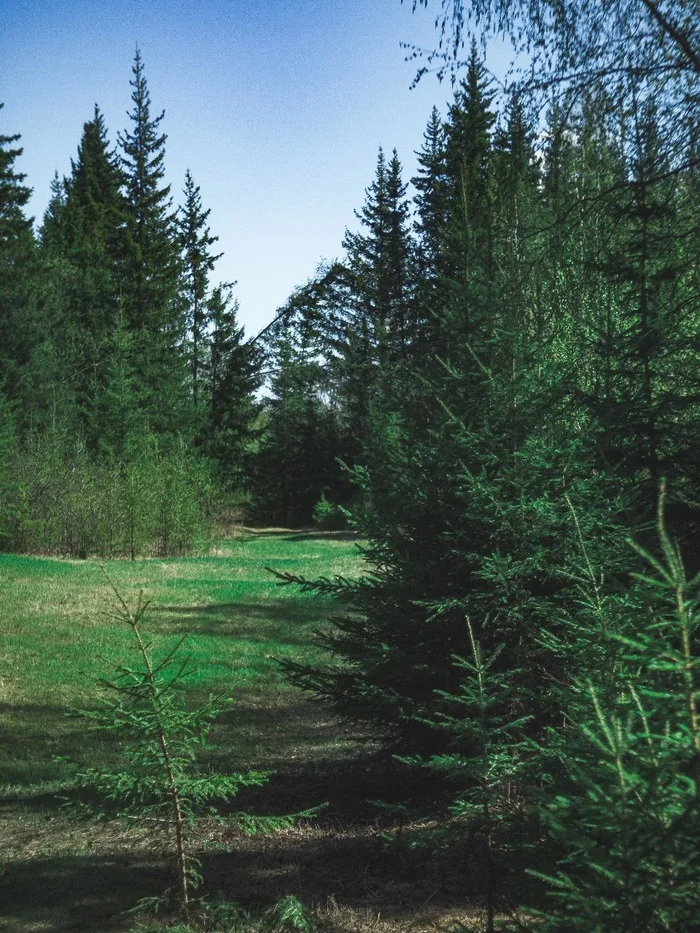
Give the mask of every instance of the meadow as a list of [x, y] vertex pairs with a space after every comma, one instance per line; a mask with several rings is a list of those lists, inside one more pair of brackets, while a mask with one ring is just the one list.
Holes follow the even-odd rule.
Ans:
[[[327, 625], [334, 609], [328, 600], [278, 585], [267, 567], [309, 576], [362, 573], [361, 556], [350, 534], [271, 532], [245, 534], [219, 542], [212, 556], [160, 560], [108, 561], [103, 569], [127, 602], [133, 604], [141, 591], [150, 602], [147, 630], [154, 643], [166, 648], [186, 634], [194, 675], [187, 679], [192, 701], [212, 692], [234, 698], [235, 705], [217, 720], [206, 762], [213, 770], [272, 769], [275, 773], [268, 786], [248, 791], [234, 802], [260, 814], [281, 814], [325, 804], [322, 814], [276, 836], [247, 837], [223, 824], [203, 820], [194, 843], [203, 863], [204, 893], [260, 911], [286, 894], [295, 894], [311, 907], [323, 930], [432, 930], [449, 915], [460, 885], [450, 886], [449, 877], [424, 870], [423, 856], [382, 842], [379, 811], [370, 801], [385, 794], [397, 776], [371, 763], [372, 750], [322, 708], [283, 681], [277, 659], [319, 659], [312, 632]], [[120, 760], [112, 737], [90, 731], [73, 710], [94, 708], [100, 697], [99, 679], [133, 655], [129, 632], [113, 614], [116, 600], [98, 562], [0, 555], [3, 636], [0, 651], [0, 822], [4, 848], [0, 857], [0, 930], [34, 933], [80, 930], [129, 931], [136, 920], [125, 913], [142, 897], [159, 893], [168, 883], [169, 865], [160, 843], [143, 826], [76, 820], [64, 806], [73, 797], [72, 778], [76, 767]]]

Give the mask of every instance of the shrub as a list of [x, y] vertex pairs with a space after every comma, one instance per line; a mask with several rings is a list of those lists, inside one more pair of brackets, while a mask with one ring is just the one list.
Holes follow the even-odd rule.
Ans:
[[209, 465], [178, 439], [166, 448], [155, 436], [146, 434], [133, 445], [126, 460], [95, 459], [80, 442], [69, 443], [55, 432], [31, 436], [20, 454], [7, 459], [9, 472], [3, 481], [7, 494], [0, 487], [0, 546], [18, 552], [34, 552], [83, 557], [96, 555], [102, 558], [177, 555], [205, 549], [210, 541], [213, 488]]
[[658, 511], [659, 558], [633, 545], [646, 566], [626, 591], [607, 591], [584, 552], [585, 573], [580, 577], [580, 609], [560, 638], [550, 644], [577, 674], [559, 690], [564, 722], [548, 730], [540, 745], [546, 778], [541, 797], [540, 813], [557, 860], [554, 872], [540, 875], [549, 888], [550, 908], [542, 914], [537, 929], [547, 933], [604, 930], [609, 933], [680, 931], [696, 927], [700, 888], [697, 875], [700, 853], [698, 778], [700, 774], [700, 745], [698, 632], [700, 628], [700, 576], [688, 580], [679, 551], [667, 533], [664, 518], [665, 491], [662, 487]]
[[338, 530], [342, 530], [348, 527], [347, 514], [342, 508], [326, 499], [325, 494], [323, 494], [314, 507], [313, 512], [313, 523], [320, 530], [333, 531]]

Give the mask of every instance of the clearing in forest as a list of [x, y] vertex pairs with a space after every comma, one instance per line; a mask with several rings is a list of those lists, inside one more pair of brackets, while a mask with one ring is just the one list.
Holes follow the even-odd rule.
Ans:
[[[188, 633], [196, 676], [188, 680], [193, 699], [215, 691], [233, 697], [236, 705], [216, 722], [209, 756], [213, 770], [273, 769], [276, 773], [267, 786], [236, 797], [235, 807], [263, 814], [287, 813], [327, 803], [320, 817], [273, 837], [246, 837], [224, 825], [202, 822], [195, 847], [203, 862], [204, 891], [257, 910], [293, 893], [313, 908], [323, 930], [387, 931], [436, 929], [435, 923], [456, 917], [453, 906], [464, 894], [464, 879], [426, 870], [427, 857], [381, 841], [379, 811], [369, 802], [386, 794], [386, 772], [369, 763], [368, 749], [323, 709], [284, 682], [275, 659], [307, 660], [321, 657], [312, 642], [314, 629], [327, 625], [335, 607], [327, 600], [278, 585], [265, 566], [311, 577], [338, 574], [353, 576], [363, 572], [361, 557], [350, 534], [275, 532], [253, 533], [220, 543], [214, 557], [107, 562], [105, 569], [127, 601], [135, 601], [140, 589], [151, 602], [149, 630], [166, 644]], [[0, 554], [3, 634], [0, 649], [0, 831], [4, 840], [0, 868], [0, 930], [27, 933], [70, 931], [128, 931], [137, 921], [122, 914], [143, 897], [160, 893], [168, 883], [169, 863], [142, 826], [75, 821], [60, 808], [71, 792], [71, 766], [118, 761], [117, 751], [104, 734], [90, 734], [84, 721], [66, 715], [72, 709], [97, 706], [96, 680], [130, 655], [129, 633], [104, 613], [113, 609], [113, 597], [97, 563]]]

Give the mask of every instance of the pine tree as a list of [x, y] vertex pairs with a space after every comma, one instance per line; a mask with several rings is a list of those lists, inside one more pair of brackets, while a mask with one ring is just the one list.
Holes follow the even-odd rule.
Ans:
[[[139, 819], [151, 827], [152, 836], [164, 835], [172, 858], [174, 882], [170, 898], [184, 919], [192, 909], [192, 894], [202, 880], [198, 870], [200, 863], [192, 851], [191, 833], [201, 812], [216, 813], [216, 807], [236, 797], [242, 787], [266, 785], [270, 772], [250, 771], [221, 775], [204, 772], [200, 760], [214, 721], [231, 704], [211, 695], [195, 709], [188, 709], [182, 692], [187, 677], [193, 673], [190, 656], [182, 650], [186, 637], [165, 649], [154, 648], [143, 632], [148, 604], [140, 594], [136, 607], [129, 607], [107, 576], [119, 607], [113, 616], [132, 632], [137, 661], [121, 664], [101, 684], [108, 692], [101, 709], [79, 713], [93, 730], [108, 732], [124, 739], [124, 767], [114, 772], [98, 765], [79, 772], [76, 777], [77, 786], [89, 789], [98, 796], [98, 804], [86, 805], [104, 818]], [[297, 817], [314, 815], [315, 810], [292, 815], [259, 817], [243, 812], [229, 817], [247, 833], [266, 832], [292, 827]], [[159, 906], [166, 898], [154, 896], [140, 906]]]
[[126, 208], [121, 189], [123, 178], [117, 157], [110, 147], [104, 118], [96, 104], [93, 119], [85, 123], [77, 157], [72, 163], [71, 175], [67, 182], [66, 212], [70, 226], [68, 233], [71, 261], [80, 269], [83, 279], [82, 288], [78, 291], [84, 305], [76, 314], [79, 326], [86, 328], [98, 341], [113, 330], [116, 322], [118, 297], [117, 288], [119, 255], [121, 251]]
[[49, 300], [51, 321], [47, 323], [55, 334], [66, 366], [66, 378], [75, 397], [81, 429], [92, 451], [98, 450], [101, 424], [96, 408], [98, 396], [103, 390], [109, 363], [109, 344], [117, 323], [119, 294], [119, 266], [125, 217], [125, 203], [121, 192], [122, 176], [116, 156], [110, 150], [104, 118], [96, 105], [93, 119], [85, 123], [77, 157], [72, 163], [71, 174], [55, 192], [42, 226], [41, 242], [46, 274], [53, 290], [53, 300]]
[[411, 180], [417, 193], [414, 200], [418, 217], [414, 225], [417, 239], [416, 260], [417, 281], [416, 290], [416, 303], [427, 339], [422, 342], [429, 353], [436, 354], [441, 351], [437, 343], [437, 321], [449, 301], [448, 265], [446, 259], [446, 233], [448, 225], [449, 181], [447, 170], [447, 144], [445, 130], [437, 109], [433, 108], [424, 136], [423, 149], [418, 154], [418, 175]]
[[434, 107], [425, 131], [423, 147], [417, 155], [419, 168], [417, 176], [411, 180], [417, 194], [414, 200], [418, 218], [415, 225], [420, 249], [421, 273], [434, 280], [443, 274], [441, 257], [447, 220], [447, 175], [445, 131], [438, 110]]
[[58, 172], [55, 172], [50, 185], [50, 197], [39, 232], [38, 241], [46, 256], [53, 258], [62, 254], [68, 236], [66, 226], [67, 179], [59, 176]]
[[540, 750], [547, 777], [539, 792], [539, 813], [549, 834], [555, 866], [551, 873], [537, 873], [548, 885], [548, 905], [537, 926], [545, 930], [667, 931], [693, 928], [699, 892], [696, 867], [699, 856], [697, 779], [700, 775], [700, 722], [698, 718], [697, 579], [688, 579], [680, 552], [668, 535], [665, 519], [666, 488], [662, 486], [658, 507], [657, 530], [661, 553], [658, 557], [635, 545], [641, 559], [640, 570], [624, 589], [608, 585], [609, 568], [602, 569], [588, 550], [593, 539], [580, 533], [582, 572], [575, 574], [579, 597], [557, 639], [550, 636], [551, 649], [570, 676], [554, 685], [553, 698], [562, 713], [562, 723], [546, 732]]
[[14, 163], [23, 150], [12, 145], [20, 139], [19, 135], [0, 135], [0, 384], [4, 384], [12, 397], [16, 398], [19, 390], [18, 383], [20, 369], [28, 361], [32, 340], [30, 318], [32, 311], [32, 294], [31, 285], [35, 248], [32, 221], [25, 216], [24, 210], [32, 191], [24, 185], [25, 175], [16, 171]]
[[387, 360], [405, 355], [411, 342], [411, 260], [412, 248], [408, 228], [409, 205], [406, 199], [406, 187], [401, 178], [401, 166], [395, 149], [388, 164], [380, 148], [375, 178], [366, 192], [366, 201], [361, 210], [355, 213], [363, 229], [356, 233], [346, 232], [343, 245], [347, 252], [347, 264], [352, 277], [356, 305], [355, 316], [357, 325], [364, 316], [376, 347], [375, 353], [385, 355]]
[[151, 101], [140, 53], [137, 49], [133, 66], [131, 128], [119, 137], [127, 203], [125, 250], [121, 270], [121, 285], [125, 318], [129, 329], [136, 334], [134, 367], [140, 371], [139, 389], [143, 406], [155, 431], [175, 434], [187, 427], [186, 376], [183, 348], [184, 334], [183, 314], [179, 303], [180, 263], [175, 217], [170, 196], [170, 186], [164, 183], [165, 136], [159, 128], [165, 113], [151, 117]]
[[[632, 114], [630, 150], [623, 170], [630, 181], [615, 199], [608, 200], [607, 209], [615, 234], [600, 259], [601, 271], [615, 292], [617, 311], [605, 332], [605, 351], [610, 359], [607, 384], [593, 403], [601, 423], [600, 450], [610, 468], [616, 471], [625, 485], [635, 487], [636, 509], [648, 519], [653, 515], [656, 490], [663, 475], [675, 481], [686, 496], [690, 492], [686, 478], [697, 451], [696, 440], [687, 430], [690, 421], [697, 421], [699, 343], [695, 327], [687, 318], [698, 319], [693, 309], [698, 297], [696, 282], [697, 264], [682, 254], [681, 243], [696, 236], [696, 228], [680, 208], [678, 187], [672, 176], [663, 181], [670, 167], [660, 142], [657, 108], [649, 102]], [[694, 534], [684, 531], [686, 542]]]
[[208, 329], [211, 319], [207, 302], [209, 282], [209, 276], [221, 254], [213, 255], [210, 249], [219, 238], [211, 236], [207, 221], [211, 210], [203, 210], [200, 191], [188, 169], [186, 173], [184, 193], [185, 201], [180, 211], [178, 225], [182, 255], [182, 272], [184, 283], [184, 297], [186, 304], [186, 317], [190, 349], [190, 374], [192, 399], [195, 410], [199, 408], [203, 371], [207, 355]]
[[408, 377], [409, 368], [405, 365], [416, 350], [419, 330], [414, 278], [414, 249], [409, 230], [409, 210], [400, 162], [395, 149], [388, 164], [380, 148], [375, 178], [366, 191], [366, 202], [356, 215], [362, 226], [357, 233], [346, 232], [343, 244], [346, 251], [344, 286], [344, 324], [335, 349], [334, 373], [337, 380], [337, 393], [341, 408], [340, 418], [343, 437], [343, 456], [350, 465], [365, 461], [371, 430], [372, 408], [383, 391], [381, 384]]
[[[454, 659], [463, 676], [458, 694], [449, 697], [453, 709], [437, 718], [435, 724], [446, 730], [451, 737], [449, 750], [444, 754], [432, 757], [427, 763], [431, 769], [448, 778], [457, 788], [456, 795], [436, 833], [443, 838], [468, 835], [483, 867], [486, 920], [483, 933], [494, 933], [498, 906], [507, 902], [507, 885], [514, 873], [514, 844], [529, 819], [525, 796], [532, 778], [529, 773], [534, 757], [524, 738], [529, 718], [519, 711], [527, 708], [527, 696], [518, 696], [520, 671], [509, 669], [499, 670], [499, 656], [504, 646], [498, 646], [487, 658], [475, 637], [471, 621], [466, 619], [471, 653], [469, 657]], [[406, 763], [424, 765], [421, 759], [409, 759]]]
[[554, 328], [551, 313], [542, 306], [541, 281], [551, 257], [544, 255], [544, 242], [539, 232], [543, 223], [540, 187], [540, 174], [534, 147], [534, 131], [526, 114], [524, 101], [520, 95], [513, 93], [507, 103], [503, 121], [494, 137], [493, 156], [492, 214], [493, 220], [493, 277], [491, 289], [492, 345], [489, 349], [487, 366], [504, 374], [510, 373], [510, 392], [504, 401], [510, 410], [512, 427], [511, 440], [512, 450], [518, 450], [518, 410], [522, 395], [532, 392], [531, 380], [547, 369], [547, 355]]
[[39, 231], [36, 279], [36, 303], [31, 318], [32, 336], [30, 342], [31, 350], [21, 372], [21, 404], [18, 410], [20, 433], [52, 430], [55, 424], [60, 423], [63, 430], [75, 431], [78, 427], [77, 399], [74, 384], [79, 354], [76, 348], [82, 333], [72, 317], [72, 301], [75, 296], [77, 275], [67, 256], [70, 225], [67, 209], [67, 180], [56, 173], [51, 184], [51, 197]]
[[324, 667], [287, 664], [289, 677], [394, 749], [434, 751], [447, 741], [431, 723], [459, 689], [459, 675], [450, 659], [471, 655], [463, 618], [471, 618], [475, 637], [486, 657], [505, 644], [498, 661], [504, 671], [519, 671], [514, 696], [527, 696], [530, 727], [536, 733], [551, 716], [545, 672], [552, 661], [536, 640], [542, 624], [569, 603], [565, 540], [571, 523], [562, 489], [562, 475], [588, 495], [600, 529], [616, 528], [617, 515], [605, 480], [593, 470], [594, 454], [576, 422], [567, 393], [568, 372], [561, 362], [554, 334], [539, 327], [539, 293], [533, 272], [533, 253], [525, 250], [526, 223], [518, 211], [537, 214], [539, 182], [528, 128], [519, 104], [512, 107], [504, 136], [495, 150], [491, 130], [494, 121], [480, 63], [473, 53], [469, 79], [450, 120], [453, 197], [445, 239], [446, 255], [453, 264], [444, 306], [436, 321], [436, 346], [443, 360], [418, 372], [421, 392], [392, 391], [393, 370], [385, 368], [385, 382], [375, 376], [367, 457], [356, 475], [365, 499], [358, 525], [369, 541], [365, 554], [371, 574], [360, 581], [298, 581], [307, 588], [333, 593], [348, 610], [320, 640], [338, 662]]
[[261, 383], [261, 352], [255, 344], [245, 340], [243, 328], [237, 325], [237, 306], [223, 285], [215, 288], [208, 302], [208, 315], [212, 321], [211, 346], [209, 359], [208, 386], [210, 410], [207, 431], [206, 450], [217, 464], [219, 474], [226, 484], [233, 487], [243, 485], [247, 466], [250, 460], [252, 443], [257, 434], [255, 422], [260, 409], [255, 397]]
[[449, 111], [446, 127], [446, 164], [449, 181], [449, 221], [446, 233], [446, 248], [448, 256], [448, 275], [464, 288], [469, 287], [471, 303], [481, 298], [492, 269], [490, 166], [492, 154], [492, 132], [496, 117], [491, 107], [494, 96], [475, 43], [473, 42], [466, 76], [459, 87]]

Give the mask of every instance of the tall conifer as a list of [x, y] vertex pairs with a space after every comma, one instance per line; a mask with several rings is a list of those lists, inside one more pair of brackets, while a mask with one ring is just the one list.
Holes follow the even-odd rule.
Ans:
[[200, 189], [195, 184], [189, 168], [186, 172], [184, 194], [185, 200], [178, 217], [178, 226], [182, 255], [183, 295], [186, 306], [186, 319], [189, 345], [191, 390], [194, 408], [199, 408], [203, 370], [207, 354], [208, 328], [210, 321], [210, 311], [207, 303], [209, 282], [209, 276], [221, 254], [213, 255], [210, 249], [219, 238], [211, 235], [207, 222], [211, 210], [203, 210]]
[[137, 49], [133, 66], [131, 128], [120, 135], [127, 204], [126, 241], [121, 280], [125, 317], [128, 327], [138, 336], [135, 344], [142, 399], [154, 431], [176, 433], [183, 427], [183, 417], [186, 413], [186, 376], [183, 351], [184, 321], [178, 298], [181, 271], [176, 226], [169, 186], [164, 181], [165, 137], [160, 128], [165, 112], [151, 116], [151, 101], [140, 51]]
[[417, 215], [414, 225], [417, 239], [416, 260], [417, 281], [416, 286], [416, 305], [428, 338], [425, 342], [429, 346], [428, 352], [435, 354], [441, 352], [437, 340], [437, 319], [449, 301], [448, 266], [446, 259], [446, 235], [448, 223], [449, 195], [449, 177], [447, 171], [447, 143], [445, 129], [437, 109], [433, 108], [424, 136], [423, 148], [418, 153], [418, 173], [411, 181], [417, 193], [414, 199]]
[[373, 335], [377, 351], [381, 344], [392, 353], [400, 355], [409, 341], [410, 269], [411, 246], [408, 228], [409, 207], [406, 198], [406, 187], [401, 178], [401, 166], [395, 149], [388, 164], [382, 148], [378, 155], [375, 178], [366, 191], [366, 204], [355, 214], [361, 223], [361, 230], [353, 233], [347, 230], [343, 244], [347, 252], [347, 262], [353, 281], [353, 289], [356, 299], [355, 319], [365, 318]]
[[65, 200], [61, 230], [52, 234], [54, 255], [58, 252], [70, 270], [65, 328], [70, 344], [71, 369], [70, 382], [76, 397], [82, 428], [93, 451], [100, 447], [101, 419], [96, 409], [97, 397], [102, 391], [107, 375], [110, 340], [117, 326], [120, 266], [122, 256], [125, 215], [125, 204], [121, 188], [123, 179], [116, 155], [111, 151], [103, 116], [96, 105], [93, 119], [85, 123], [76, 161], [72, 161], [71, 175], [65, 181]]
[[254, 397], [261, 384], [261, 352], [255, 344], [244, 339], [244, 331], [237, 321], [238, 303], [232, 300], [225, 285], [215, 288], [208, 302], [207, 313], [212, 322], [211, 345], [209, 359], [208, 386], [210, 407], [205, 448], [217, 464], [221, 478], [227, 486], [244, 485], [246, 468], [250, 466], [252, 441], [256, 436], [255, 421], [260, 409]]
[[34, 239], [31, 220], [25, 216], [24, 209], [32, 192], [24, 183], [26, 176], [15, 169], [15, 162], [23, 150], [15, 145], [21, 136], [0, 134], [0, 382], [5, 382], [12, 396], [16, 397], [18, 389], [18, 375], [20, 367], [27, 362], [31, 344], [29, 318], [31, 306], [31, 275], [34, 252]]
[[440, 259], [443, 247], [446, 223], [447, 203], [447, 173], [445, 132], [438, 110], [434, 107], [425, 131], [422, 149], [417, 153], [418, 173], [411, 181], [417, 192], [414, 200], [418, 216], [415, 224], [420, 250], [420, 262], [422, 274], [434, 279], [442, 272]]

